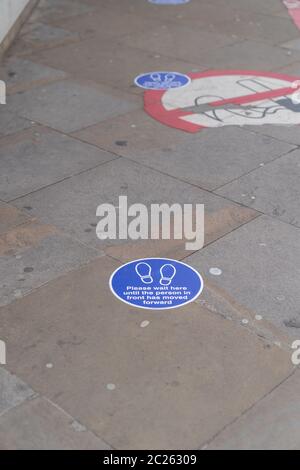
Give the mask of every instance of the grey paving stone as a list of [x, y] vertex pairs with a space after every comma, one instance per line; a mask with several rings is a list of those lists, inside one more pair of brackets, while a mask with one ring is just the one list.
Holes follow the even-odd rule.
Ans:
[[297, 38], [290, 41], [286, 42], [282, 44], [280, 44], [280, 47], [284, 47], [285, 48], [294, 50], [299, 51], [300, 51], [300, 39], [298, 38]]
[[[299, 310], [300, 294], [299, 289], [300, 273], [299, 269], [300, 257], [300, 244], [299, 229], [267, 216], [262, 216], [243, 226], [195, 254], [187, 258], [186, 261], [209, 277], [212, 282], [227, 292], [235, 300], [255, 314], [261, 315], [267, 320], [272, 322], [286, 333], [299, 336], [299, 328], [285, 327], [294, 319], [293, 325], [300, 323]], [[209, 271], [213, 266], [221, 269], [223, 274], [219, 276], [212, 276]]]
[[[52, 66], [63, 70], [70, 74], [74, 77], [89, 80], [135, 94], [140, 94], [144, 91], [134, 85], [134, 79], [142, 73], [157, 70], [169, 70], [187, 73], [193, 70], [203, 71], [209, 66], [198, 60], [194, 63], [169, 57], [155, 51], [150, 52], [124, 45], [121, 38], [112, 38], [107, 35], [102, 35], [100, 40], [99, 34], [97, 37], [77, 43], [70, 44], [63, 47], [36, 52], [33, 57], [37, 62]], [[101, 48], [98, 46], [101, 40]]]
[[9, 109], [23, 116], [64, 132], [73, 132], [106, 119], [110, 117], [124, 113], [136, 108], [136, 105], [124, 99], [121, 99], [91, 87], [81, 85], [72, 81], [60, 81], [19, 94], [11, 97], [9, 105]]
[[33, 133], [27, 133], [21, 141], [2, 146], [0, 153], [0, 182], [1, 186], [0, 193], [0, 199], [7, 201], [17, 198], [67, 177], [98, 165], [116, 157], [114, 155], [100, 150], [90, 145], [82, 143], [72, 138], [65, 136], [53, 131], [45, 132], [41, 131]]
[[300, 150], [296, 150], [248, 174], [229, 184], [218, 190], [217, 193], [224, 196], [260, 211], [280, 219], [281, 220], [294, 225], [300, 228], [300, 208], [299, 204], [300, 196], [300, 188], [299, 184], [300, 178]]
[[283, 18], [275, 16], [262, 14], [261, 11], [251, 13], [245, 12], [239, 8], [237, 8], [235, 17], [222, 23], [218, 23], [216, 28], [219, 34], [232, 34], [238, 39], [251, 39], [275, 45], [297, 38], [299, 34], [293, 23], [291, 22], [290, 18]]
[[224, 450], [228, 449], [241, 450], [298, 450], [300, 446], [299, 419], [300, 419], [300, 402], [299, 397], [300, 375], [298, 371], [241, 417], [236, 422], [229, 426], [214, 439], [208, 446], [209, 450]]
[[102, 254], [100, 252], [89, 248], [70, 238], [60, 234], [52, 227], [32, 223], [19, 226], [0, 237], [0, 277], [1, 281], [0, 286], [0, 306], [6, 305], [22, 297], [38, 287], [73, 269], [77, 268]]
[[117, 15], [114, 10], [107, 8], [104, 6], [97, 11], [89, 12], [88, 14], [66, 18], [58, 18], [52, 23], [67, 30], [80, 33], [80, 37], [98, 36], [100, 40], [103, 34], [108, 35], [112, 38], [139, 31], [151, 30], [152, 28], [157, 27], [158, 22], [157, 18], [149, 17], [149, 15], [137, 15], [126, 12], [121, 13], [120, 10]]
[[72, 417], [46, 399], [40, 398], [35, 398], [12, 410], [0, 418], [0, 450], [108, 450], [110, 447], [79, 423], [72, 419]]
[[[30, 214], [38, 216], [47, 223], [52, 223], [87, 244], [99, 249], [108, 245], [123, 243], [125, 241], [101, 241], [97, 238], [95, 226], [100, 219], [95, 216], [98, 205], [105, 203], [110, 203], [117, 207], [119, 206], [119, 195], [128, 195], [128, 204], [143, 203], [150, 209], [150, 203], [192, 203], [205, 204], [206, 215], [218, 213], [221, 226], [230, 217], [228, 211], [235, 209], [232, 203], [212, 194], [184, 183], [153, 170], [146, 168], [124, 159], [119, 159], [55, 185], [17, 200], [14, 204], [20, 208], [32, 207]], [[237, 215], [235, 223], [239, 224], [239, 219]]]
[[[37, 390], [117, 449], [197, 449], [269, 392], [290, 374], [293, 368], [289, 353], [257, 336], [235, 322], [226, 320], [194, 303], [171, 313], [166, 311], [154, 312], [135, 309], [114, 298], [109, 288], [109, 276], [120, 264], [111, 258], [104, 257], [45, 286], [18, 302], [1, 309], [1, 325], [10, 351], [10, 368]], [[144, 320], [151, 321], [147, 328], [139, 327]], [[107, 384], [115, 384], [115, 390], [109, 390]], [[51, 362], [52, 368], [45, 367]]]
[[250, 126], [245, 130], [251, 130], [259, 134], [267, 135], [273, 137], [278, 140], [292, 144], [300, 145], [300, 126], [274, 125], [264, 125], [262, 126]]
[[294, 52], [293, 56], [289, 55], [289, 51], [283, 48], [276, 47], [256, 41], [248, 40], [243, 42], [205, 52], [200, 51], [198, 58], [199, 64], [203, 63], [217, 69], [235, 69], [258, 70], [274, 70], [300, 60], [300, 52]]
[[[297, 61], [293, 63], [279, 69], [278, 72], [287, 74], [292, 75], [295, 77], [295, 80], [299, 80], [300, 78], [300, 64], [299, 60], [295, 60]], [[290, 50], [287, 52], [291, 54], [291, 57], [293, 57], [294, 51]]]
[[63, 42], [71, 38], [75, 39], [79, 37], [75, 34], [62, 28], [58, 28], [53, 26], [37, 22], [33, 23], [29, 23], [25, 25], [21, 32], [21, 39], [24, 41], [37, 44], [57, 43]]
[[[6, 60], [0, 68], [0, 78], [6, 82], [8, 93], [22, 91], [35, 84], [45, 83], [62, 79], [66, 76], [66, 73], [60, 70], [43, 65], [35, 63], [27, 59], [13, 57]], [[8, 104], [10, 100], [8, 96]]]
[[25, 213], [6, 203], [0, 202], [0, 234], [4, 233], [13, 228], [17, 226], [30, 221], [30, 216]]
[[233, 7], [234, 6], [238, 8], [254, 11], [261, 13], [272, 14], [284, 11], [285, 7], [280, 1], [276, 0], [270, 0], [263, 2], [260, 0], [251, 0], [251, 3], [247, 0], [219, 0], [218, 4], [219, 3]]
[[40, 0], [38, 7], [34, 11], [31, 17], [30, 21], [41, 21], [46, 22], [54, 20], [58, 17], [64, 17], [75, 16], [87, 13], [93, 10], [92, 8], [86, 4], [82, 2], [74, 0]]
[[13, 375], [2, 367], [0, 367], [0, 416], [5, 412], [6, 412], [14, 407], [19, 405], [26, 400], [33, 397], [36, 393], [31, 389], [21, 380], [14, 375]]
[[132, 34], [121, 39], [123, 44], [152, 52], [156, 52], [168, 56], [172, 56], [178, 59], [187, 60], [193, 62], [197, 62], [199, 53], [199, 50], [208, 50], [235, 43], [237, 39], [232, 37], [231, 34], [226, 35], [215, 32], [204, 31], [195, 27], [186, 25], [168, 24], [164, 25], [159, 25], [149, 31], [145, 30], [144, 32]]
[[203, 188], [211, 190], [237, 178], [255, 168], [259, 167], [260, 163], [271, 161], [277, 157], [290, 151], [294, 147], [267, 137], [245, 131], [237, 127], [223, 127], [223, 128], [203, 130], [195, 136], [191, 136], [182, 143], [155, 151], [138, 152], [131, 150], [130, 158], [183, 180]]
[[0, 112], [0, 137], [6, 136], [20, 131], [28, 128], [32, 126], [30, 121], [20, 117], [15, 114], [8, 111], [5, 108], [6, 105], [1, 105]]

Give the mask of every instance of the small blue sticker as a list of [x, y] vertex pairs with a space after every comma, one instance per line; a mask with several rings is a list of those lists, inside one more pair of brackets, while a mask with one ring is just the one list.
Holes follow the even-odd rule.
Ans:
[[191, 267], [179, 261], [161, 258], [147, 258], [127, 263], [116, 270], [112, 275], [110, 279], [110, 287], [115, 296], [124, 302], [135, 307], [146, 309], [155, 309], [160, 310], [177, 308], [187, 304], [195, 300], [201, 293], [203, 289], [203, 280], [199, 273]]
[[191, 0], [148, 0], [149, 3], [155, 4], [168, 5], [185, 4], [189, 2]]
[[175, 88], [185, 87], [191, 83], [191, 79], [186, 75], [180, 73], [174, 72], [164, 72], [159, 71], [140, 75], [135, 79], [135, 84], [140, 87], [145, 89], [152, 90], [165, 90]]

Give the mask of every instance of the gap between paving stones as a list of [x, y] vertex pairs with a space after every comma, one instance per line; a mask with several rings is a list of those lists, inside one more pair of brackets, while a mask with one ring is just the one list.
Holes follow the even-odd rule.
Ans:
[[[230, 184], [238, 180], [243, 177], [248, 175], [257, 170], [261, 167], [260, 166], [259, 164], [256, 168], [254, 168], [232, 180], [227, 183], [220, 185], [220, 186], [213, 189], [212, 192], [218, 191], [228, 184]], [[298, 149], [300, 148], [300, 146], [295, 146], [295, 148], [291, 149], [287, 152], [279, 156], [274, 158], [274, 159], [267, 162], [264, 162], [264, 167], [265, 167], [286, 156]]]
[[272, 389], [262, 397], [254, 403], [246, 410], [243, 411], [240, 416], [235, 418], [231, 423], [229, 423], [222, 428], [224, 429], [219, 430], [214, 436], [204, 443], [199, 446], [198, 450], [206, 450], [210, 443], [216, 438], [224, 431], [253, 409], [260, 403], [264, 400], [286, 382], [296, 373], [297, 369], [295, 366], [295, 369], [285, 378]]
[[17, 404], [4, 410], [0, 415], [0, 423], [1, 419], [4, 415], [8, 415], [12, 411], [16, 410], [16, 409], [21, 407], [27, 403], [38, 398], [42, 399], [57, 409], [61, 413], [69, 419], [73, 421], [69, 423], [70, 427], [73, 423], [76, 423], [87, 431], [95, 436], [95, 438], [99, 439], [111, 449], [116, 450], [100, 436], [94, 431], [87, 426], [82, 424], [80, 421], [65, 410], [60, 406], [47, 397], [33, 390], [30, 386], [30, 384], [28, 384], [21, 379], [20, 379], [6, 366], [1, 366], [4, 370], [8, 372], [11, 376], [15, 377], [20, 380], [30, 388], [34, 393], [21, 401]]

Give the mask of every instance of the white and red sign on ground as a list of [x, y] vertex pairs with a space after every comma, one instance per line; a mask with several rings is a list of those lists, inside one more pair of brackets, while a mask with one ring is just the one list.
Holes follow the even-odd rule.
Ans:
[[256, 125], [269, 124], [292, 125], [300, 124], [300, 100], [295, 102], [293, 98], [300, 85], [299, 78], [286, 75], [255, 71], [233, 70], [223, 70], [189, 74], [191, 82], [187, 87], [160, 91], [145, 91], [145, 109], [148, 114], [158, 121], [171, 127], [194, 133], [204, 128], [213, 128], [231, 125]]
[[297, 27], [300, 29], [300, 1], [298, 0], [284, 0], [283, 2], [288, 9], [289, 11], [289, 13]]

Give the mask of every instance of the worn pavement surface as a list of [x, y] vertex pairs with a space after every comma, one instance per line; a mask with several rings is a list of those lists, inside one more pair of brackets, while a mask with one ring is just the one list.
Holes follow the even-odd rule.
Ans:
[[[292, 449], [300, 447], [300, 374], [291, 361], [291, 343], [300, 336], [300, 137], [299, 126], [227, 126], [191, 134], [165, 126], [148, 116], [143, 109], [143, 91], [132, 84], [138, 74], [153, 70], [174, 70], [185, 73], [215, 69], [256, 69], [300, 76], [300, 34], [280, 0], [194, 0], [183, 6], [155, 6], [144, 0], [42, 0], [25, 25], [0, 68], [0, 78], [7, 83], [7, 104], [0, 107], [0, 337], [7, 345], [7, 362], [0, 369], [0, 449]], [[96, 238], [96, 206], [107, 201], [116, 205], [120, 194], [128, 196], [131, 203], [177, 202], [206, 204], [206, 247], [192, 254], [179, 241], [101, 242]], [[204, 277], [205, 289], [197, 301], [180, 309], [155, 312], [136, 309], [117, 300], [110, 291], [108, 283], [110, 275], [121, 263], [148, 256], [162, 256], [182, 260], [196, 268]], [[218, 267], [223, 275], [213, 276], [210, 268]], [[146, 328], [140, 328], [143, 321], [150, 322]]]

